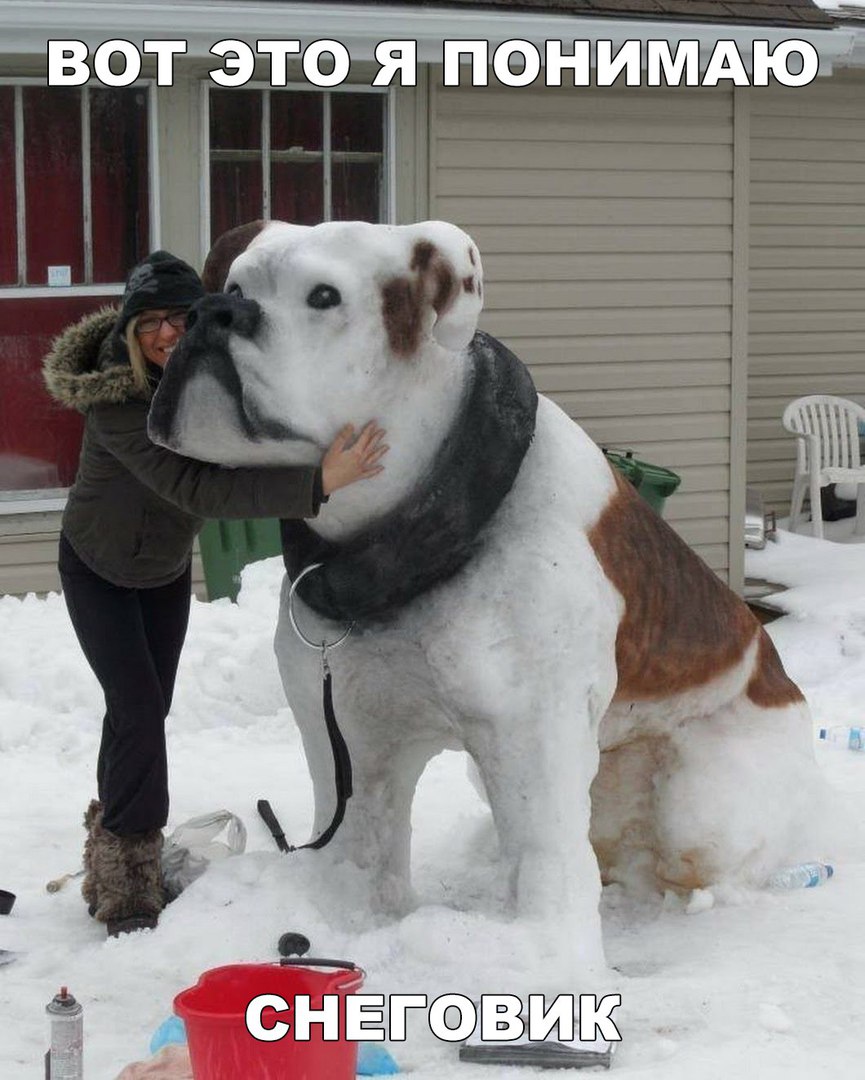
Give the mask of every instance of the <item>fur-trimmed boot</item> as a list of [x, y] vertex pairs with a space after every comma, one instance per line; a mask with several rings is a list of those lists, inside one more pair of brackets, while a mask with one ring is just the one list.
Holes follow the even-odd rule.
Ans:
[[98, 820], [101, 824], [102, 804], [98, 800], [92, 799], [84, 815], [84, 826], [87, 832], [84, 849], [83, 858], [84, 877], [81, 887], [82, 896], [87, 904], [90, 916], [94, 916], [98, 906], [96, 880], [92, 864], [93, 834], [94, 825]]
[[100, 813], [96, 813], [90, 829], [90, 870], [95, 886], [95, 904], [94, 917], [107, 925], [108, 936], [115, 936], [141, 929], [154, 929], [165, 903], [161, 869], [162, 832], [158, 829], [130, 836], [118, 836], [103, 827]]

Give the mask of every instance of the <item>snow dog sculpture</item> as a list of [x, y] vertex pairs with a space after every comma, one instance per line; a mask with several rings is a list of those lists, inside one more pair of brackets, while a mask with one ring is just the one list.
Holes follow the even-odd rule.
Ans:
[[[599, 905], [601, 882], [651, 882], [685, 891], [724, 880], [758, 883], [782, 860], [797, 854], [816, 774], [808, 709], [757, 619], [613, 469], [580, 427], [534, 388], [524, 366], [499, 342], [475, 329], [484, 294], [480, 255], [470, 236], [439, 221], [399, 227], [331, 222], [313, 227], [256, 221], [219, 239], [205, 266], [205, 284], [225, 291], [202, 301], [162, 380], [151, 410], [151, 435], [158, 443], [192, 457], [235, 466], [316, 461], [342, 423], [374, 419], [386, 429], [390, 448], [382, 475], [339, 491], [312, 522], [285, 526], [288, 569], [324, 560], [299, 586], [298, 620], [313, 640], [332, 640], [354, 619], [355, 632], [332, 658], [336, 712], [352, 757], [355, 791], [331, 849], [367, 869], [380, 905], [403, 911], [410, 901], [410, 814], [414, 790], [427, 762], [443, 748], [465, 748], [481, 774], [512, 879], [517, 912], [565, 978], [603, 965]], [[317, 834], [329, 824], [334, 806], [332, 753], [322, 717], [320, 657], [298, 640], [287, 619], [287, 580], [275, 642], [280, 668], [314, 779]]]

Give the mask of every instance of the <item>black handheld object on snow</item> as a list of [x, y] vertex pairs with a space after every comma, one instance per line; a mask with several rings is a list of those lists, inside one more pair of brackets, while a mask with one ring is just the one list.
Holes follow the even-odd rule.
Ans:
[[280, 851], [286, 853], [290, 851], [290, 846], [287, 841], [283, 830], [268, 800], [266, 799], [259, 799], [257, 803], [257, 809], [259, 814], [266, 824]]
[[347, 960], [305, 956], [310, 948], [310, 941], [306, 936], [298, 932], [286, 932], [280, 936], [277, 948], [280, 955], [280, 966], [317, 967], [334, 967], [351, 971], [360, 970], [356, 964]]
[[310, 950], [310, 941], [306, 936], [298, 932], [285, 932], [280, 936], [277, 948], [279, 955], [283, 958], [294, 956], [302, 957]]
[[558, 1040], [551, 1035], [542, 1041], [529, 1039], [527, 1032], [512, 1041], [486, 1041], [481, 1038], [480, 1024], [461, 1046], [459, 1052], [459, 1060], [472, 1063], [550, 1069], [610, 1068], [613, 1053], [617, 1044], [607, 1039], [600, 1037], [590, 1041], [580, 1039], [576, 1033], [579, 1019], [575, 1016], [575, 1032], [573, 1040]]
[[612, 1046], [608, 1045], [607, 1049], [599, 1052], [573, 1048], [557, 1042], [511, 1043], [488, 1043], [464, 1044], [459, 1050], [459, 1060], [472, 1063], [547, 1069], [574, 1069], [602, 1067], [608, 1069], [611, 1065]]

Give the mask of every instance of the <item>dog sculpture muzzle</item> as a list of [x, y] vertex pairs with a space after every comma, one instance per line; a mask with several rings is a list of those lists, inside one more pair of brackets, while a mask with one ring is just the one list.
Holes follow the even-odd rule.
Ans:
[[248, 440], [293, 438], [293, 434], [288, 427], [262, 414], [249, 394], [245, 393], [243, 382], [232, 354], [231, 343], [238, 338], [253, 341], [262, 328], [263, 314], [258, 303], [235, 294], [215, 294], [203, 298], [189, 312], [186, 333], [173, 352], [151, 406], [148, 429], [155, 442], [176, 449], [183, 415], [183, 400], [186, 395], [202, 391], [205, 379], [220, 389], [232, 416], [226, 418], [232, 426], [238, 426]]

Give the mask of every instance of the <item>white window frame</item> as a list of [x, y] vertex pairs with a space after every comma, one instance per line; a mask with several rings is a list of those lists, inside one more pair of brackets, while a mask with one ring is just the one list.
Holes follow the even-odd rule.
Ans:
[[[265, 166], [270, 150], [270, 102], [272, 95], [290, 91], [310, 93], [323, 96], [323, 140], [322, 147], [325, 220], [329, 220], [331, 179], [330, 112], [331, 95], [343, 93], [370, 93], [384, 97], [384, 134], [382, 146], [384, 191], [382, 200], [384, 211], [381, 223], [394, 224], [396, 219], [395, 144], [395, 91], [393, 87], [379, 88], [361, 84], [348, 83], [328, 89], [312, 86], [308, 83], [288, 83], [283, 87], [272, 87], [265, 81], [251, 81], [240, 87], [230, 88], [238, 92], [253, 91], [264, 91], [262, 98], [262, 218], [270, 221], [270, 169]], [[205, 260], [211, 245], [210, 169], [211, 165], [210, 120], [210, 91], [215, 88], [210, 80], [202, 80], [200, 84], [200, 115], [201, 119], [200, 142], [202, 153], [200, 173], [200, 197], [201, 213], [200, 230], [201, 262]]]
[[[23, 88], [30, 86], [45, 87], [45, 78], [25, 77], [0, 77], [0, 86], [16, 87], [15, 102], [16, 123], [15, 150], [17, 231], [19, 280], [26, 279], [26, 204], [24, 196], [24, 145], [20, 135], [23, 124]], [[149, 251], [160, 247], [161, 226], [160, 222], [158, 98], [155, 79], [140, 79], [129, 86], [146, 88], [148, 96], [148, 117]], [[0, 303], [18, 300], [84, 296], [120, 296], [125, 288], [122, 282], [64, 286], [0, 285]], [[0, 518], [10, 515], [60, 511], [65, 507], [69, 488], [63, 487], [29, 490], [0, 490]], [[89, 130], [88, 89], [85, 85], [81, 88], [82, 142], [83, 218], [85, 225], [85, 275], [92, 266], [92, 237], [88, 227], [90, 220], [90, 162], [87, 150]]]
[[[45, 87], [45, 80], [38, 78], [0, 77], [0, 86], [12, 86], [16, 88], [15, 112], [16, 116], [15, 150], [18, 263], [19, 282], [26, 280], [26, 208], [24, 186], [24, 145], [20, 135], [23, 118], [23, 96], [20, 91], [27, 86]], [[148, 128], [149, 250], [154, 250], [160, 246], [160, 201], [158, 161], [158, 98], [155, 79], [143, 79], [130, 83], [130, 87], [145, 87], [148, 93]], [[124, 285], [123, 281], [65, 286], [50, 286], [20, 284], [0, 286], [0, 300], [97, 295], [122, 295]], [[81, 89], [82, 173], [82, 218], [84, 222], [85, 278], [92, 275], [92, 246], [90, 197], [91, 191], [89, 149], [89, 87], [85, 85]]]

